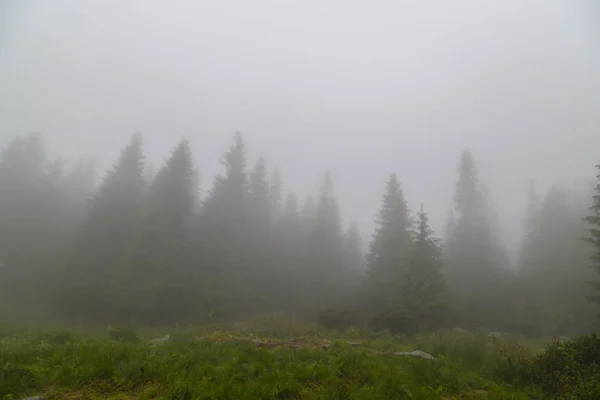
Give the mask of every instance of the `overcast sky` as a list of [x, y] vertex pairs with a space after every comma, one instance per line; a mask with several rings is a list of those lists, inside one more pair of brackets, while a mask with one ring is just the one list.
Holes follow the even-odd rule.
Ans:
[[103, 167], [113, 162], [133, 131], [144, 133], [148, 157], [158, 165], [182, 135], [190, 138], [207, 189], [235, 130], [243, 132], [248, 142], [251, 161], [259, 154], [281, 168], [286, 186], [303, 195], [317, 188], [324, 170], [330, 168], [345, 220], [356, 220], [368, 241], [388, 173], [397, 172], [413, 211], [423, 201], [436, 229], [442, 226], [450, 204], [459, 152], [469, 146], [479, 163], [481, 179], [488, 184], [507, 246], [513, 248], [519, 238], [527, 181], [535, 178], [542, 189], [554, 182], [580, 182], [594, 178], [594, 165], [600, 162], [600, 3], [593, 0], [413, 0], [214, 0], [210, 1], [94, 0], [0, 0], [0, 146], [16, 134], [42, 132], [53, 155], [97, 157]]

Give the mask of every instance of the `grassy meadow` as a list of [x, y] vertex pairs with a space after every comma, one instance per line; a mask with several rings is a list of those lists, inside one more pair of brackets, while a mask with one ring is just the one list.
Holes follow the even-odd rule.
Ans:
[[[521, 365], [535, 352], [544, 348], [544, 342], [533, 342], [514, 337], [493, 337], [484, 331], [473, 333], [448, 331], [408, 338], [356, 329], [340, 332], [326, 331], [319, 327], [264, 320], [244, 325], [138, 331], [123, 329], [96, 332], [92, 331], [2, 328], [0, 332], [0, 400], [19, 399], [41, 394], [47, 399], [165, 399], [176, 400], [199, 399], [209, 400], [226, 399], [481, 399], [521, 399], [546, 398], [536, 386], [519, 379]], [[393, 354], [393, 352], [422, 350], [436, 357], [432, 360]], [[172, 336], [163, 343], [150, 344], [149, 339], [164, 336], [168, 332]]]

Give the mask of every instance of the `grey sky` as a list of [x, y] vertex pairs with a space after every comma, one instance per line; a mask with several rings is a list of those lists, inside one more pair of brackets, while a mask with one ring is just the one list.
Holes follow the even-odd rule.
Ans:
[[17, 133], [42, 132], [53, 154], [97, 156], [104, 166], [113, 161], [131, 133], [139, 130], [145, 137], [149, 158], [159, 163], [182, 135], [191, 138], [206, 189], [219, 167], [218, 160], [236, 130], [244, 132], [252, 160], [260, 153], [282, 169], [285, 184], [302, 195], [317, 188], [324, 169], [331, 169], [344, 216], [358, 221], [364, 237], [367, 241], [388, 173], [397, 172], [413, 210], [423, 201], [437, 229], [442, 225], [451, 200], [458, 154], [465, 147], [471, 148], [478, 160], [482, 179], [488, 183], [508, 246], [513, 247], [518, 238], [528, 179], [536, 178], [542, 187], [553, 182], [582, 181], [593, 177], [593, 165], [600, 161], [600, 6], [593, 0], [416, 1], [384, 0], [223, 0], [219, 1], [8, 0], [0, 1], [0, 146]]

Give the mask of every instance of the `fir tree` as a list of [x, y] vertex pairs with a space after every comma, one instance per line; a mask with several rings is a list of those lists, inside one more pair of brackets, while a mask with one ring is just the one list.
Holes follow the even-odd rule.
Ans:
[[250, 175], [249, 184], [248, 207], [249, 216], [253, 224], [252, 231], [259, 230], [258, 234], [265, 234], [270, 225], [271, 219], [271, 200], [269, 185], [267, 181], [267, 173], [266, 162], [264, 158], [260, 157], [254, 169]]
[[377, 227], [369, 247], [369, 252], [366, 259], [368, 268], [369, 278], [368, 283], [374, 307], [382, 311], [393, 307], [394, 302], [398, 299], [402, 281], [407, 271], [412, 241], [412, 223], [407, 205], [402, 190], [395, 174], [392, 174], [387, 183], [386, 191], [383, 197], [382, 206], [376, 220]]
[[180, 142], [164, 165], [158, 172], [148, 191], [144, 204], [139, 229], [130, 247], [130, 251], [126, 259], [128, 285], [125, 285], [125, 296], [123, 301], [127, 302], [129, 311], [145, 318], [147, 322], [174, 322], [190, 313], [189, 307], [194, 301], [193, 293], [198, 288], [194, 284], [197, 274], [191, 262], [192, 225], [189, 223], [193, 220], [197, 183], [189, 142], [185, 139]]
[[227, 308], [236, 307], [241, 311], [249, 296], [247, 283], [252, 271], [246, 268], [249, 252], [247, 238], [249, 237], [248, 208], [249, 183], [246, 168], [246, 146], [241, 134], [236, 133], [232, 144], [221, 160], [226, 172], [216, 177], [212, 189], [204, 203], [199, 223], [198, 244], [198, 263], [204, 265], [203, 293], [206, 294], [204, 301], [207, 307], [218, 314]]
[[309, 237], [309, 247], [308, 252], [312, 261], [307, 266], [308, 285], [311, 286], [313, 305], [314, 310], [332, 305], [336, 295], [341, 289], [341, 285], [337, 278], [343, 269], [342, 238], [340, 217], [338, 204], [333, 194], [333, 187], [330, 175], [328, 171], [324, 177], [316, 213], [316, 219]]
[[441, 250], [438, 239], [433, 236], [433, 232], [429, 227], [427, 214], [423, 210], [423, 205], [418, 216], [418, 222], [408, 270], [406, 275], [402, 297], [409, 314], [415, 319], [421, 329], [428, 330], [438, 329], [443, 325], [448, 316], [449, 307], [447, 294], [442, 269]]
[[503, 262], [505, 258], [501, 245], [494, 236], [491, 221], [490, 209], [485, 200], [478, 178], [474, 159], [470, 151], [466, 150], [461, 155], [458, 169], [459, 177], [454, 198], [456, 217], [452, 233], [447, 239], [444, 255], [449, 287], [458, 294], [463, 304], [463, 311], [466, 319], [464, 323], [470, 323], [475, 325], [486, 324], [493, 313], [506, 312], [506, 305], [503, 301], [505, 297], [502, 291], [509, 290], [506, 286], [507, 269]]
[[[591, 226], [589, 229], [589, 235], [586, 240], [593, 246], [593, 252], [591, 257], [596, 273], [600, 275], [600, 164], [595, 167], [599, 170], [597, 177], [598, 181], [594, 189], [594, 193], [592, 197], [592, 205], [590, 208], [590, 214], [584, 220]], [[590, 296], [589, 299], [594, 302], [600, 303], [600, 280], [595, 280], [590, 282], [591, 286], [597, 294]]]
[[275, 297], [275, 288], [277, 284], [275, 275], [277, 266], [271, 261], [275, 250], [272, 245], [271, 231], [272, 225], [271, 214], [272, 210], [269, 184], [267, 178], [268, 174], [265, 159], [260, 157], [250, 175], [248, 199], [248, 224], [247, 228], [248, 236], [244, 239], [248, 247], [248, 252], [245, 268], [248, 272], [245, 284], [252, 295], [256, 300], [254, 307], [265, 309], [265, 305], [272, 304]]
[[48, 224], [56, 215], [56, 203], [53, 195], [60, 179], [60, 165], [55, 165], [54, 171], [46, 169], [45, 149], [39, 134], [15, 137], [0, 154], [0, 302], [7, 307], [30, 304], [37, 295], [43, 280], [40, 275], [47, 260], [49, 247], [59, 235], [48, 228]]
[[71, 311], [85, 313], [90, 318], [105, 319], [115, 311], [115, 300], [111, 296], [120, 282], [114, 280], [121, 276], [121, 261], [137, 229], [144, 190], [142, 139], [137, 133], [121, 153], [119, 160], [107, 175], [96, 193], [92, 198], [74, 244], [74, 253], [69, 268], [68, 282], [70, 297], [64, 300], [76, 309]]

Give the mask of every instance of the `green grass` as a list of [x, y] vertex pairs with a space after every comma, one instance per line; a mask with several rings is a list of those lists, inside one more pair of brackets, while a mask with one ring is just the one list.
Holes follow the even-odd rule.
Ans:
[[[92, 333], [72, 331], [20, 331], [0, 328], [0, 399], [19, 399], [28, 395], [43, 394], [49, 399], [170, 399], [175, 400], [198, 399], [210, 400], [225, 399], [366, 399], [531, 399], [535, 388], [510, 383], [520, 360], [529, 356], [532, 343], [520, 345], [513, 337], [501, 340], [488, 337], [484, 332], [472, 334], [446, 332], [413, 338], [394, 337], [357, 329], [344, 332], [328, 332], [315, 327], [299, 325], [278, 326], [264, 321], [238, 329], [218, 327], [200, 329], [182, 328], [171, 332], [173, 341], [153, 347], [147, 343], [148, 339], [163, 335], [166, 331], [142, 331], [138, 343], [111, 339], [109, 333]], [[390, 352], [421, 349], [439, 358], [434, 361], [395, 356]]]

